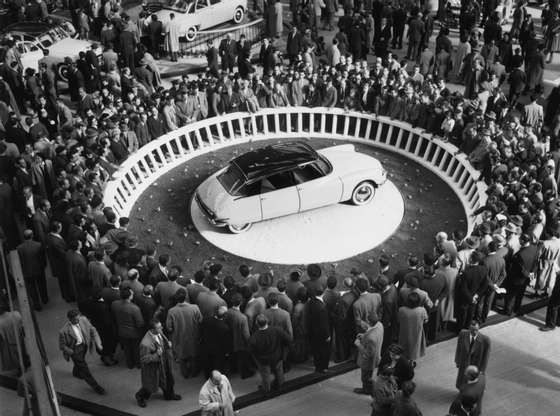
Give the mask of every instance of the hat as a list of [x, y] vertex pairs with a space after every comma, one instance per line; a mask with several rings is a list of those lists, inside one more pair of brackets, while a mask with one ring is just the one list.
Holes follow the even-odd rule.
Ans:
[[494, 242], [499, 246], [502, 247], [506, 244], [506, 240], [504, 236], [500, 234], [494, 234], [492, 237]]
[[511, 223], [508, 223], [505, 229], [505, 231], [516, 234], [518, 231], [518, 227], [514, 224], [510, 222]]
[[464, 242], [465, 246], [470, 249], [476, 249], [478, 246], [478, 239], [471, 237], [467, 237]]
[[498, 222], [507, 220], [507, 217], [505, 215], [501, 214], [497, 214], [496, 217], [496, 219]]
[[489, 111], [486, 115], [487, 118], [491, 120], [496, 120], [496, 115], [494, 111]]
[[549, 159], [546, 163], [546, 166], [550, 167], [555, 168], [555, 163], [553, 159]]
[[513, 215], [512, 217], [511, 215], [510, 221], [515, 225], [519, 227], [522, 227], [523, 225], [523, 220], [521, 216], [517, 215]]
[[392, 344], [388, 347], [388, 351], [391, 353], [400, 355], [404, 352], [403, 347], [402, 347], [398, 344]]
[[86, 136], [91, 139], [96, 137], [97, 135], [98, 137], [98, 133], [96, 129], [91, 127], [86, 129]]
[[139, 65], [143, 66], [146, 65], [147, 65], [147, 60], [144, 58], [143, 58], [139, 61]]

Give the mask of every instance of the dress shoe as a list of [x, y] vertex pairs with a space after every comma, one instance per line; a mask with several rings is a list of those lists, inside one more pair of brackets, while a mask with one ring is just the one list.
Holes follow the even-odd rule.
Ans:
[[146, 407], [146, 403], [145, 399], [141, 398], [137, 393], [135, 396], [138, 406], [144, 408]]
[[177, 401], [182, 399], [182, 396], [174, 393], [170, 395], [166, 397], [165, 396], [165, 400], [173, 400]]
[[105, 389], [99, 385], [98, 385], [94, 387], [95, 392], [99, 394], [100, 395], [105, 395], [106, 393]]
[[315, 369], [315, 372], [318, 373], [325, 374], [329, 372], [328, 369]]
[[555, 327], [548, 326], [545, 326], [538, 329], [541, 330], [539, 331], [546, 332], [555, 330]]
[[354, 393], [363, 395], [367, 395], [369, 394], [365, 389], [361, 388], [354, 388], [353, 391]]

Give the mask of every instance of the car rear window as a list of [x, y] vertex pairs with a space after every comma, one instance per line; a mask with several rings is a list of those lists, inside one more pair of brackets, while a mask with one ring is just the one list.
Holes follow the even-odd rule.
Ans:
[[229, 194], [234, 195], [237, 190], [241, 186], [245, 183], [245, 178], [243, 174], [238, 167], [234, 164], [230, 164], [225, 171], [218, 176], [218, 180], [225, 189]]

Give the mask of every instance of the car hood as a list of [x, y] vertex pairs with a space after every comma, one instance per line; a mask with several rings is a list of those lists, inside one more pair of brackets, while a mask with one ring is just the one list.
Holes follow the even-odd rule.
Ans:
[[216, 215], [217, 219], [222, 217], [227, 213], [223, 212], [227, 209], [232, 198], [226, 191], [216, 177], [224, 170], [222, 169], [205, 180], [197, 189], [197, 194], [203, 204]]
[[49, 56], [55, 57], [63, 59], [66, 57], [77, 58], [80, 51], [85, 51], [91, 48], [91, 43], [88, 41], [77, 39], [69, 38], [65, 38], [49, 47]]
[[354, 145], [348, 144], [347, 145], [335, 146], [319, 150], [318, 153], [326, 157], [332, 165], [334, 173], [340, 176], [342, 176], [347, 173], [355, 173], [364, 170], [374, 170], [379, 171], [383, 169], [382, 165], [377, 159], [362, 153], [355, 151]]

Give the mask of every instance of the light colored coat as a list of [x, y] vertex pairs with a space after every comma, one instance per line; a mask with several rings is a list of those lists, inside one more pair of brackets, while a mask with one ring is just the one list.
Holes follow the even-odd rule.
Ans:
[[404, 351], [403, 355], [411, 360], [415, 360], [425, 355], [426, 341], [423, 325], [428, 319], [428, 315], [425, 308], [422, 305], [413, 309], [405, 306], [399, 308], [399, 332], [398, 343], [402, 346]]
[[381, 322], [377, 322], [374, 326], [370, 327], [357, 341], [355, 344], [358, 349], [357, 364], [363, 369], [373, 369], [378, 367], [381, 359], [381, 349], [383, 341], [384, 328]]
[[[235, 397], [229, 381], [226, 376], [222, 375], [221, 385], [219, 389], [211, 380], [207, 380], [200, 390], [199, 397], [199, 404], [201, 408], [201, 416], [234, 416], [233, 405]], [[223, 408], [219, 407], [224, 404]]]

